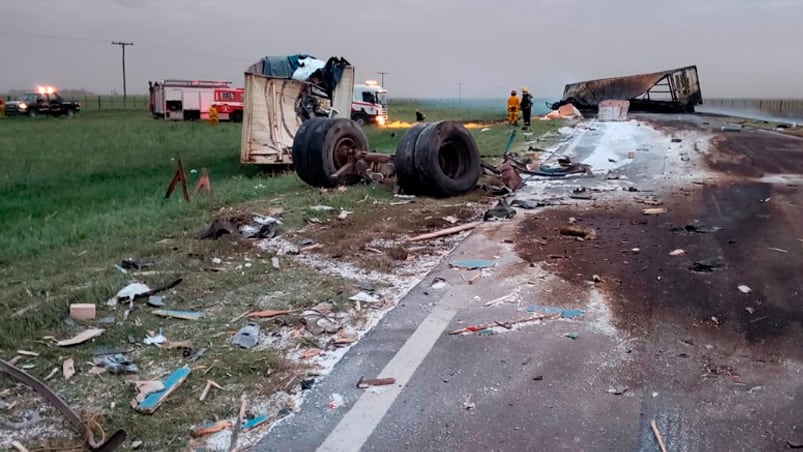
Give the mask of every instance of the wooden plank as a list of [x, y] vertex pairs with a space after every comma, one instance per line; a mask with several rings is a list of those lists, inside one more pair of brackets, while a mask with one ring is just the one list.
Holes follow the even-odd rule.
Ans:
[[204, 317], [204, 313], [200, 312], [188, 311], [166, 310], [155, 310], [151, 312], [158, 316], [175, 318], [189, 320], [198, 320]]
[[191, 371], [190, 367], [185, 366], [178, 369], [169, 376], [163, 381], [164, 389], [147, 395], [142, 401], [135, 406], [135, 410], [144, 414], [153, 414], [172, 392], [176, 390], [186, 379], [189, 375]]

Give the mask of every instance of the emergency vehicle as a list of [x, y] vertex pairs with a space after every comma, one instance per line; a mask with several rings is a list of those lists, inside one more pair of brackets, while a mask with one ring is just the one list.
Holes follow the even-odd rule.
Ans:
[[369, 80], [362, 84], [354, 84], [353, 99], [351, 109], [351, 118], [361, 126], [373, 123], [382, 126], [388, 123], [387, 91], [375, 81]]
[[210, 106], [214, 106], [217, 111], [219, 119], [240, 122], [243, 117], [243, 88], [231, 88], [231, 81], [179, 80], [169, 79], [158, 82], [149, 82], [150, 102], [150, 110], [154, 118], [162, 118], [168, 120], [207, 120]]

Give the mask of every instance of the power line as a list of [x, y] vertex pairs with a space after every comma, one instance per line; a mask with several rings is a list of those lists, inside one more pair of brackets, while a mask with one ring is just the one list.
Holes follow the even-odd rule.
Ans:
[[66, 40], [81, 41], [102, 43], [107, 41], [104, 39], [83, 37], [59, 35], [44, 34], [21, 32], [17, 32], [0, 30], [0, 35], [22, 37], [37, 39], [61, 40], [60, 41]]
[[125, 54], [125, 50], [126, 46], [132, 46], [135, 44], [132, 42], [112, 41], [110, 44], [120, 46], [122, 51], [122, 68], [123, 90], [123, 105], [126, 106], [127, 93], [126, 86], [126, 77]]
[[384, 72], [380, 71], [376, 73], [381, 76], [381, 80], [380, 84], [383, 88], [385, 86], [384, 81], [384, 76], [389, 74], [388, 72]]

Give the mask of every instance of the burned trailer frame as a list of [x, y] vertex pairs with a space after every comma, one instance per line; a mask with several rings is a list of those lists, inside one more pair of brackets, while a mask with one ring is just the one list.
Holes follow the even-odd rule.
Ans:
[[565, 87], [562, 99], [551, 106], [554, 110], [565, 104], [572, 104], [582, 111], [597, 111], [600, 102], [607, 100], [625, 100], [630, 102], [630, 111], [678, 113], [676, 112], [694, 112], [695, 106], [703, 103], [697, 67], [693, 65], [685, 67], [652, 73], [600, 79], [568, 84]]

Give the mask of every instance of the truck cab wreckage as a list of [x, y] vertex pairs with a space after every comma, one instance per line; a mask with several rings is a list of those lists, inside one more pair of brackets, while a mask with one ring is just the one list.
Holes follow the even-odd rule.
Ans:
[[354, 86], [354, 68], [346, 59], [333, 57], [325, 63], [307, 55], [293, 55], [284, 57], [266, 57], [249, 67], [245, 74], [244, 117], [241, 145], [241, 162], [245, 164], [276, 165], [293, 165], [300, 178], [309, 185], [320, 187], [354, 184], [361, 181], [384, 180], [396, 174], [400, 189], [408, 194], [442, 197], [461, 195], [474, 189], [482, 171], [478, 149], [473, 137], [459, 122], [449, 121], [417, 124], [408, 130], [398, 144], [395, 156], [370, 151], [368, 141], [359, 124], [350, 118]]

